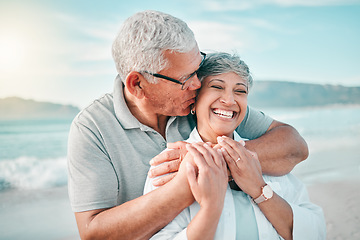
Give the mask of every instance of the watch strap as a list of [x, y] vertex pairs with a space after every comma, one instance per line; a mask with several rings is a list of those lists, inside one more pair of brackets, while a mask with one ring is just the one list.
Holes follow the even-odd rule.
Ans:
[[[262, 192], [260, 196], [252, 200], [257, 204], [259, 204], [269, 199], [273, 196], [272, 190], [270, 186], [266, 184], [266, 185], [261, 188], [261, 190]], [[266, 197], [264, 193], [264, 189], [265, 187], [269, 189], [270, 189], [271, 193], [270, 196]]]

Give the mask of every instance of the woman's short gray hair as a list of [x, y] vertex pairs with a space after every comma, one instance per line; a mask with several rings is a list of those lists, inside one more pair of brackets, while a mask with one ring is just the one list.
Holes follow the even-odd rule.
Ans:
[[[116, 38], [113, 43], [112, 49], [112, 53], [116, 66], [118, 72], [123, 81], [131, 71], [136, 71], [140, 72], [145, 71], [156, 73], [162, 70], [168, 66], [167, 60], [164, 56], [164, 52], [167, 50], [184, 53], [189, 52], [194, 49], [197, 45], [193, 32], [184, 21], [170, 15], [161, 12], [148, 10], [134, 14], [125, 21]], [[155, 82], [154, 77], [149, 77], [149, 81]]]
[[197, 75], [200, 81], [209, 76], [214, 76], [226, 73], [233, 72], [246, 80], [247, 80], [249, 88], [253, 85], [253, 79], [251, 75], [248, 67], [246, 63], [240, 59], [239, 55], [234, 54], [232, 55], [228, 53], [222, 52], [213, 53], [207, 54], [203, 64], [198, 71]]

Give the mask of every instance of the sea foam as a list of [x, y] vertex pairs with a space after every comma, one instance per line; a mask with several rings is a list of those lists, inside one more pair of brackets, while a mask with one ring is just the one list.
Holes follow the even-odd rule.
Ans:
[[48, 188], [66, 185], [67, 183], [67, 162], [65, 157], [61, 158], [49, 159], [41, 159], [30, 157], [20, 157], [15, 159], [1, 160], [0, 163], [0, 191], [8, 188], [23, 189], [37, 189]]

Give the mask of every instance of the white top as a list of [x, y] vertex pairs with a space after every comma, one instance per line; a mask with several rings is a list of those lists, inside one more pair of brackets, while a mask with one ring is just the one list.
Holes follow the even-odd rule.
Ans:
[[[290, 204], [293, 212], [293, 239], [305, 240], [326, 239], [326, 230], [325, 221], [322, 209], [318, 206], [310, 202], [308, 194], [305, 185], [292, 174], [288, 174], [283, 176], [277, 177], [263, 175], [264, 181], [280, 196]], [[200, 205], [196, 201], [184, 210], [171, 222], [150, 239], [187, 239], [186, 233], [187, 227], [191, 220], [197, 213], [200, 209]], [[219, 240], [227, 240], [236, 239], [236, 214], [232, 191], [228, 185], [227, 190], [225, 195], [224, 206], [218, 225], [214, 239]], [[251, 202], [254, 211], [258, 229], [258, 235], [260, 240], [271, 239], [282, 239], [255, 203]], [[200, 142], [202, 141], [195, 127], [189, 137], [188, 142]], [[151, 179], [147, 178], [144, 190], [144, 194], [153, 190], [156, 188], [151, 184]], [[234, 131], [234, 139], [236, 140], [240, 138], [238, 134]]]

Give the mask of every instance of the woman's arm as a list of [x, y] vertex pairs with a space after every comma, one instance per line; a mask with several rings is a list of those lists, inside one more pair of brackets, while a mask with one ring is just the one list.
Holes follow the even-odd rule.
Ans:
[[[260, 163], [257, 157], [256, 153], [249, 151], [242, 145], [238, 142], [229, 140], [222, 137], [218, 138], [219, 144], [222, 148], [224, 156], [230, 170], [232, 177], [242, 190], [254, 199], [259, 197], [262, 193], [262, 189], [266, 184], [262, 176]], [[291, 206], [283, 199], [275, 193], [274, 193], [272, 197], [266, 201], [258, 204], [260, 209], [279, 234], [281, 236], [285, 239], [292, 239], [293, 219], [293, 214]]]
[[192, 155], [194, 160], [194, 164], [187, 162], [187, 173], [189, 185], [195, 199], [200, 204], [200, 209], [196, 216], [192, 219], [187, 228], [187, 235], [188, 239], [213, 239], [217, 228], [218, 222], [220, 218], [224, 203], [225, 193], [226, 193], [228, 177], [226, 164], [220, 151], [213, 149], [209, 145], [201, 143], [197, 143], [199, 144], [187, 145], [188, 153]]

